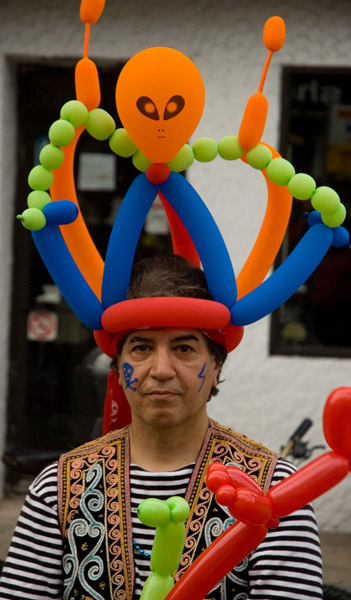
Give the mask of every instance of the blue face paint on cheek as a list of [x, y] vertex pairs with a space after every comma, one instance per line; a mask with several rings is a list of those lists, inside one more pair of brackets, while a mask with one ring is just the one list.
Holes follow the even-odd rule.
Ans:
[[130, 389], [134, 391], [138, 389], [132, 384], [136, 384], [138, 381], [137, 377], [133, 379], [134, 367], [128, 363], [123, 363], [123, 372], [125, 383], [125, 389]]
[[206, 362], [205, 362], [199, 374], [198, 373], [198, 377], [201, 381], [202, 379], [201, 384], [198, 390], [198, 392], [200, 392], [203, 386], [206, 376], [204, 373], [206, 366]]

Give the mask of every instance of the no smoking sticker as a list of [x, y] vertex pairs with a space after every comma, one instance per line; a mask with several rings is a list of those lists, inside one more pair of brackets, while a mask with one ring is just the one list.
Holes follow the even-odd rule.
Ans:
[[27, 323], [27, 339], [34, 341], [52, 341], [57, 338], [58, 328], [58, 321], [57, 314], [53, 312], [40, 310], [42, 311], [33, 311], [29, 313]]

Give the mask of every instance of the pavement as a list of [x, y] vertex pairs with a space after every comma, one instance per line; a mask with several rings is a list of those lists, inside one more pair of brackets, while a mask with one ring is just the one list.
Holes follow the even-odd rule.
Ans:
[[[320, 532], [324, 570], [324, 583], [330, 586], [334, 586], [346, 590], [351, 594], [351, 533], [344, 533]], [[18, 493], [10, 492], [5, 498], [0, 501], [0, 561], [5, 559], [15, 525], [24, 500], [24, 493], [22, 491]], [[336, 600], [338, 596], [332, 596]]]

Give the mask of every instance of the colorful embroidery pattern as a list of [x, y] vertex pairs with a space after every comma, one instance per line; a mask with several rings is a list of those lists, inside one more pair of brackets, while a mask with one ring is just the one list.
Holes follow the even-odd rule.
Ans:
[[[84, 596], [100, 600], [101, 598], [111, 600], [132, 600], [132, 584], [134, 576], [134, 568], [132, 560], [132, 543], [130, 518], [121, 518], [121, 513], [128, 515], [129, 494], [125, 484], [125, 472], [122, 466], [126, 464], [125, 456], [128, 452], [128, 439], [125, 429], [108, 435], [101, 439], [83, 446], [61, 458], [59, 470], [60, 489], [59, 498], [60, 516], [65, 539], [65, 560], [67, 565], [71, 565], [71, 571], [65, 571], [68, 575], [66, 589], [74, 592], [66, 598]], [[84, 529], [85, 537], [77, 542], [78, 531], [84, 533], [80, 523], [82, 519], [89, 524], [89, 516], [84, 510], [89, 474], [93, 469], [98, 469], [102, 476], [97, 486], [101, 494], [102, 504], [99, 508], [98, 519], [102, 526], [104, 543], [100, 546], [99, 555], [103, 563], [103, 571], [100, 578], [93, 579], [99, 571], [90, 569], [87, 578], [82, 577], [82, 570], [85, 564], [85, 556], [92, 553], [91, 547], [94, 532], [93, 528]], [[76, 577], [73, 583], [74, 573]]]
[[[103, 508], [104, 500], [102, 492], [97, 487], [102, 478], [102, 465], [96, 464], [87, 472], [86, 481], [88, 485], [81, 498], [80, 509], [83, 514], [83, 518], [74, 519], [68, 531], [68, 543], [71, 553], [66, 553], [63, 562], [63, 566], [66, 577], [64, 583], [64, 600], [70, 600], [72, 590], [76, 584], [77, 580], [86, 593], [96, 600], [103, 600], [102, 596], [93, 588], [92, 583], [100, 580], [104, 572], [104, 562], [98, 554], [104, 539], [104, 524], [96, 520], [95, 514]], [[80, 554], [78, 545], [85, 555]], [[86, 541], [87, 537], [90, 544]]]
[[[129, 443], [128, 428], [107, 434], [99, 440], [87, 444], [61, 457], [58, 470], [59, 486], [59, 512], [65, 543], [65, 599], [87, 597], [99, 600], [132, 600], [134, 572], [129, 484]], [[268, 490], [277, 459], [276, 455], [266, 448], [231, 430], [211, 421], [188, 487], [186, 496], [191, 508], [187, 526], [185, 546], [176, 579], [180, 577], [197, 556], [230, 524], [226, 510], [218, 506], [204, 482], [208, 465], [217, 459], [226, 464], [234, 464], [255, 478], [264, 491]], [[228, 598], [244, 600], [248, 597], [245, 582], [245, 560], [221, 582], [211, 593], [211, 599]]]

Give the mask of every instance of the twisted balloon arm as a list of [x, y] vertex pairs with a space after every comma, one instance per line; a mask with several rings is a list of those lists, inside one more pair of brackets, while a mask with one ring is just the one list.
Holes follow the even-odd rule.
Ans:
[[216, 584], [263, 540], [269, 528], [275, 528], [279, 523], [279, 518], [292, 513], [319, 497], [343, 480], [350, 473], [351, 459], [351, 387], [342, 387], [333, 391], [327, 399], [324, 410], [323, 423], [325, 438], [332, 450], [323, 454], [270, 489], [266, 495], [250, 477], [234, 466], [226, 466], [221, 463], [212, 463], [207, 471], [206, 482], [208, 487], [215, 495], [218, 502], [224, 506], [228, 506], [229, 512], [238, 520], [225, 531], [194, 561], [168, 594], [165, 600], [185, 600], [190, 597], [194, 600], [202, 600]]

